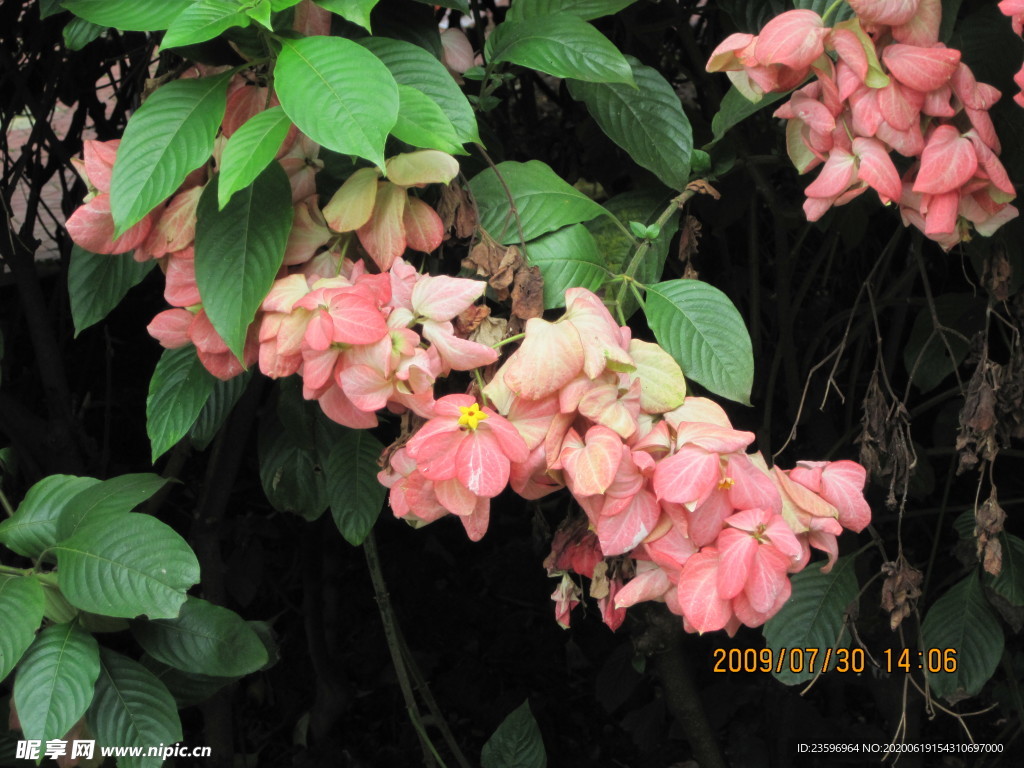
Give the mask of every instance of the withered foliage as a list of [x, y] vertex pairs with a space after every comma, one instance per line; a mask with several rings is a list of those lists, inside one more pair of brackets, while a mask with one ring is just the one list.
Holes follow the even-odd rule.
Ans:
[[475, 208], [468, 194], [457, 181], [443, 187], [437, 210], [443, 224], [445, 232], [445, 239], [449, 239], [452, 233], [459, 239], [466, 239], [472, 237], [477, 224], [477, 216]]
[[857, 441], [860, 445], [860, 462], [864, 465], [872, 479], [881, 484], [888, 479], [888, 492], [886, 503], [891, 509], [897, 506], [897, 487], [901, 495], [905, 494], [911, 475], [916, 464], [916, 457], [911, 440], [909, 415], [902, 401], [887, 398], [881, 387], [877, 368], [873, 373], [863, 405], [862, 432]]
[[1003, 532], [1006, 514], [998, 502], [996, 489], [993, 488], [988, 499], [975, 510], [975, 524], [974, 533], [977, 544], [976, 555], [981, 562], [986, 572], [996, 576], [1000, 574], [1002, 567], [1002, 549], [999, 535]]
[[896, 561], [884, 563], [881, 570], [886, 576], [883, 583], [881, 595], [881, 607], [890, 614], [890, 627], [893, 632], [915, 608], [917, 600], [921, 595], [922, 572], [911, 566], [901, 555]]
[[463, 259], [462, 266], [487, 279], [489, 285], [493, 291], [495, 300], [501, 302], [509, 299], [516, 273], [524, 267], [525, 263], [517, 246], [502, 246], [483, 232], [480, 242], [471, 249], [468, 256]]

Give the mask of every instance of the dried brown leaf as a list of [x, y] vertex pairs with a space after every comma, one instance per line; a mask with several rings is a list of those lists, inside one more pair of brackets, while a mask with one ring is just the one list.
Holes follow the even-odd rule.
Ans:
[[544, 310], [543, 291], [543, 279], [539, 267], [524, 267], [516, 273], [511, 293], [512, 301], [512, 314], [523, 320], [541, 316]]

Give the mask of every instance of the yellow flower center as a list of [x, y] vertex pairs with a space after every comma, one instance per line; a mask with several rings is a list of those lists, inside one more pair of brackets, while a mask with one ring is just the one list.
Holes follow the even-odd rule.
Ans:
[[722, 479], [717, 486], [719, 490], [725, 491], [731, 489], [735, 485], [735, 481], [730, 477], [727, 476]]
[[458, 421], [459, 426], [467, 427], [471, 430], [476, 430], [480, 422], [488, 418], [488, 414], [481, 411], [478, 403], [474, 403], [469, 407], [461, 406], [459, 408], [461, 414]]

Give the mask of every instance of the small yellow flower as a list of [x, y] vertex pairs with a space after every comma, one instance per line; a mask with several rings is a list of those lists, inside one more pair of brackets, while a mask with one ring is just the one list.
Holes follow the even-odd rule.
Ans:
[[476, 430], [480, 422], [488, 418], [488, 414], [481, 411], [478, 403], [474, 403], [470, 406], [458, 406], [461, 413], [458, 422], [459, 426], [463, 426], [467, 427], [471, 430]]

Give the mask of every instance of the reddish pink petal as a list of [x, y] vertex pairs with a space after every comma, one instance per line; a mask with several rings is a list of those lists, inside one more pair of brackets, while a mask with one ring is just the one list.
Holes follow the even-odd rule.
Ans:
[[377, 415], [358, 410], [338, 385], [332, 385], [326, 392], [317, 398], [319, 405], [329, 419], [352, 429], [371, 429], [377, 426]]
[[704, 502], [700, 504], [690, 513], [688, 531], [690, 537], [696, 546], [702, 547], [712, 543], [716, 540], [723, 528], [724, 522], [736, 510], [729, 502], [727, 492], [714, 490]]
[[755, 465], [746, 454], [732, 454], [728, 458], [725, 470], [728, 477], [733, 481], [727, 492], [729, 502], [735, 509], [762, 509], [780, 513], [782, 504], [778, 489], [767, 474]]
[[920, 0], [848, 0], [849, 4], [860, 19], [865, 22], [870, 23], [888, 25], [895, 25], [904, 24], [910, 20], [918, 10]]
[[374, 302], [360, 293], [355, 293], [355, 289], [341, 289], [337, 295], [331, 298], [330, 304], [333, 321], [331, 341], [349, 344], [363, 345], [375, 343], [389, 334], [385, 318]]
[[728, 527], [721, 531], [716, 543], [719, 553], [719, 562], [717, 588], [719, 596], [725, 599], [732, 599], [745, 588], [749, 572], [759, 545], [750, 533]]
[[374, 412], [384, 407], [393, 391], [393, 384], [378, 371], [368, 365], [354, 365], [344, 368], [339, 377], [343, 391], [356, 407], [363, 411]]
[[191, 342], [188, 334], [188, 330], [194, 317], [192, 313], [185, 309], [175, 308], [158, 313], [147, 327], [149, 334], [160, 342], [161, 346], [170, 349], [182, 347]]
[[114, 226], [110, 211], [109, 195], [105, 193], [97, 196], [77, 209], [67, 221], [65, 226], [71, 239], [79, 246], [94, 253], [109, 254], [121, 254], [139, 247], [146, 239], [152, 227], [153, 220], [152, 214], [148, 215], [118, 238], [114, 239]]
[[743, 52], [749, 49], [751, 56], [757, 39], [752, 35], [747, 33], [735, 33], [730, 35], [714, 49], [706, 66], [706, 71], [710, 72], [729, 71], [737, 71], [743, 69], [746, 64], [744, 60]]
[[680, 609], [690, 625], [699, 632], [713, 631], [724, 628], [732, 616], [731, 608], [729, 602], [719, 596], [717, 589], [719, 562], [718, 552], [714, 547], [708, 547], [687, 560], [678, 581], [676, 597]]
[[167, 260], [166, 279], [164, 297], [169, 304], [180, 307], [186, 307], [198, 304], [202, 302], [196, 281], [194, 260], [185, 258], [179, 258], [172, 254]]
[[468, 490], [455, 477], [439, 482], [435, 482], [434, 488], [439, 502], [447, 509], [454, 514], [462, 516], [472, 515], [476, 510], [478, 497]]
[[855, 156], [837, 147], [830, 154], [818, 176], [805, 190], [808, 197], [821, 198], [828, 198], [835, 197], [845, 191], [855, 182], [857, 175], [857, 165]]
[[367, 223], [358, 228], [357, 233], [360, 242], [367, 252], [382, 271], [387, 271], [395, 260], [405, 251], [407, 245], [403, 221], [407, 198], [406, 190], [388, 182], [379, 182], [373, 214]]
[[866, 470], [858, 463], [844, 460], [830, 463], [822, 474], [822, 496], [838, 510], [840, 523], [843, 527], [859, 533], [870, 523], [871, 510], [863, 495], [863, 489], [866, 482]]
[[948, 234], [955, 234], [959, 202], [959, 194], [956, 190], [943, 194], [931, 195], [929, 199], [925, 219], [926, 224], [925, 233], [929, 237]]
[[222, 132], [225, 137], [230, 137], [233, 133], [253, 116], [267, 108], [268, 89], [264, 87], [245, 85], [232, 91], [228, 97], [224, 118], [222, 122]]
[[896, 26], [892, 30], [893, 37], [899, 42], [917, 46], [931, 46], [938, 42], [943, 10], [943, 0], [921, 0], [917, 11], [906, 23]]
[[613, 481], [622, 455], [622, 440], [616, 433], [605, 427], [598, 425], [587, 430], [582, 448], [568, 447], [562, 450], [559, 459], [565, 471], [568, 484], [577, 496], [589, 496], [597, 494], [603, 494]]
[[902, 183], [894, 164], [885, 146], [875, 139], [867, 138], [855, 138], [853, 144], [853, 149], [859, 160], [858, 179], [865, 182], [877, 192], [883, 203], [887, 203], [899, 200], [902, 194]]
[[584, 365], [584, 353], [579, 334], [573, 326], [567, 323], [550, 323], [540, 318], [531, 318], [526, 324], [526, 335], [522, 344], [503, 366], [498, 375], [504, 375], [504, 381], [513, 392], [529, 399], [536, 400], [559, 390], [578, 375]]
[[925, 48], [914, 45], [896, 43], [885, 47], [882, 53], [882, 60], [893, 76], [903, 84], [923, 93], [939, 88], [947, 84], [959, 65], [961, 56], [958, 50], [943, 48]]
[[112, 172], [120, 139], [103, 142], [94, 140], [84, 140], [83, 147], [84, 170], [89, 183], [101, 193], [109, 193]]
[[976, 151], [969, 140], [961, 136], [956, 128], [950, 125], [943, 125], [936, 128], [929, 139], [921, 156], [921, 165], [912, 191], [919, 193], [936, 195], [956, 190], [970, 179], [975, 173], [978, 167]]
[[449, 321], [468, 308], [485, 293], [487, 285], [484, 281], [444, 276], [422, 276], [416, 281], [411, 294], [411, 308], [416, 315], [438, 321]]
[[757, 38], [755, 52], [759, 65], [776, 64], [795, 69], [801, 69], [810, 66], [824, 51], [823, 41], [827, 31], [819, 14], [809, 10], [793, 10], [782, 13], [767, 23]]
[[458, 517], [463, 526], [469, 539], [475, 542], [481, 540], [486, 533], [489, 524], [490, 498], [481, 498], [476, 501], [475, 509], [468, 515]]
[[619, 590], [614, 598], [615, 606], [623, 608], [628, 608], [640, 602], [660, 600], [668, 590], [673, 588], [671, 582], [665, 572], [652, 564], [641, 561], [637, 567], [638, 571], [636, 576]]
[[403, 225], [408, 247], [414, 250], [429, 253], [438, 248], [444, 239], [444, 226], [442, 220], [435, 210], [426, 203], [418, 198], [410, 196], [403, 214]]
[[606, 556], [614, 556], [630, 552], [644, 540], [657, 524], [660, 514], [660, 509], [657, 501], [653, 494], [646, 490], [642, 490], [631, 498], [625, 509], [611, 517], [603, 515], [598, 519], [596, 528], [602, 551]]
[[773, 547], [765, 545], [759, 545], [751, 564], [750, 571], [744, 591], [753, 609], [762, 613], [767, 612], [774, 606], [777, 597], [788, 579], [787, 572], [790, 563], [788, 558]]
[[696, 446], [685, 445], [674, 454], [664, 459], [658, 465], [654, 474], [654, 489], [659, 500], [665, 500], [682, 504], [699, 503], [707, 497], [719, 482], [720, 478], [719, 456]]
[[458, 479], [474, 495], [491, 498], [500, 494], [507, 484], [511, 464], [492, 433], [479, 429], [470, 431], [460, 445], [455, 459]]

